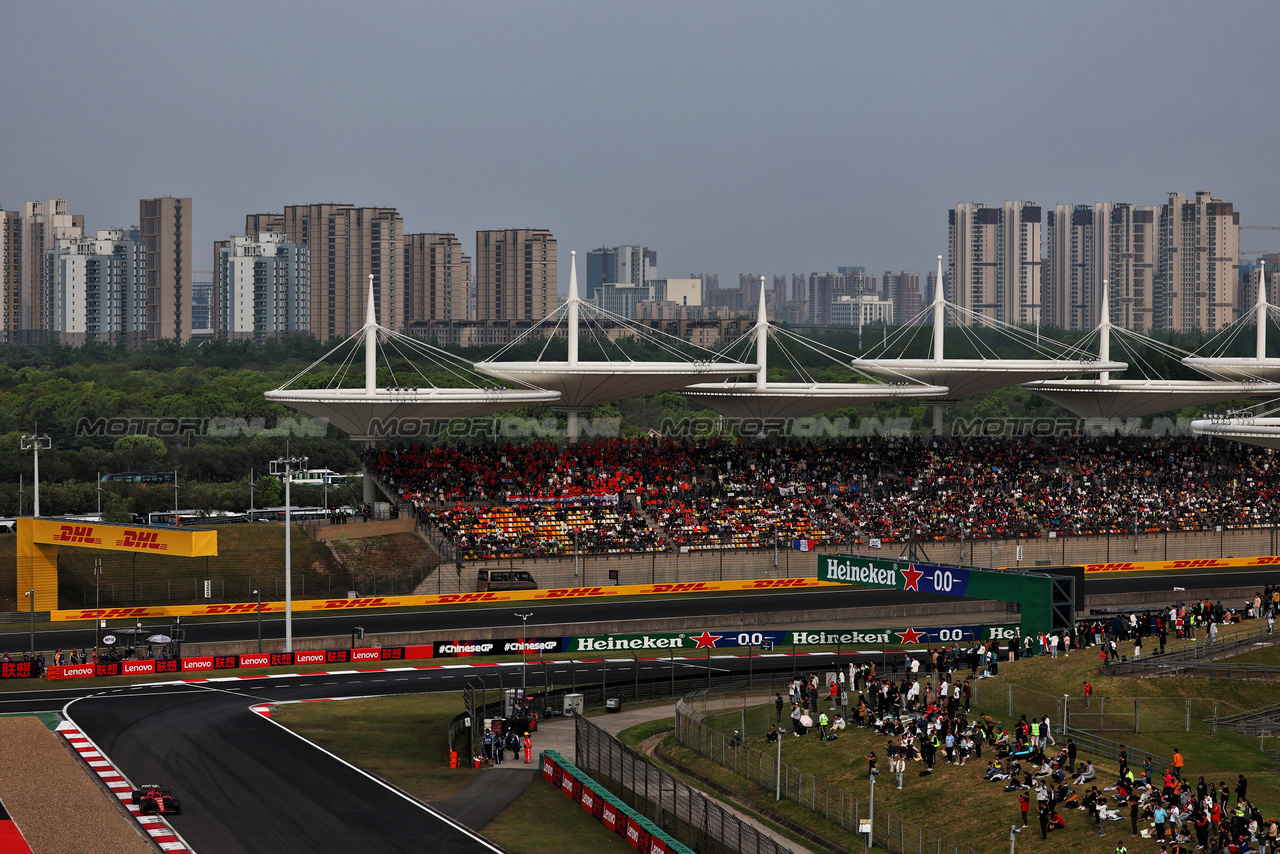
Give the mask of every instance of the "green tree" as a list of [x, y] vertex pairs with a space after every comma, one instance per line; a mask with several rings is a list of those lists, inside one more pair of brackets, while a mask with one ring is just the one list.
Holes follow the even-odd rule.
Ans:
[[123, 436], [115, 442], [114, 450], [121, 464], [129, 471], [148, 471], [167, 458], [167, 450], [163, 442], [156, 437], [136, 434]]

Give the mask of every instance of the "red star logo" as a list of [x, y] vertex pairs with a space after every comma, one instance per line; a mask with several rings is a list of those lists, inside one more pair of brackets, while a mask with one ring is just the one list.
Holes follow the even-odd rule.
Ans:
[[691, 639], [695, 641], [697, 649], [706, 648], [716, 648], [716, 642], [724, 636], [710, 635], [705, 629], [702, 635]]
[[919, 643], [920, 639], [925, 633], [917, 631], [909, 627], [906, 631], [900, 632], [894, 632], [900, 636], [902, 644], [915, 644]]
[[924, 573], [915, 569], [913, 565], [905, 569], [901, 570], [905, 580], [904, 591], [914, 591], [919, 592], [918, 581]]

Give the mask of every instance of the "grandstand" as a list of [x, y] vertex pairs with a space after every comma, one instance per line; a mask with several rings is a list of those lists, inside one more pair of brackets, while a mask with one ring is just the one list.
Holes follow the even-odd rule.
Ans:
[[812, 444], [749, 444], [719, 439], [683, 444], [656, 437], [600, 440], [568, 447], [544, 442], [456, 447], [389, 446], [366, 451], [366, 462], [434, 534], [452, 543], [467, 560], [565, 555], [764, 548], [801, 539], [819, 546], [873, 538], [889, 543], [917, 540], [993, 540], [1131, 533], [1188, 532], [1272, 527], [1280, 509], [1275, 459], [1269, 451], [1235, 443], [1209, 443], [1191, 438], [1069, 437], [1045, 438], [865, 438]]

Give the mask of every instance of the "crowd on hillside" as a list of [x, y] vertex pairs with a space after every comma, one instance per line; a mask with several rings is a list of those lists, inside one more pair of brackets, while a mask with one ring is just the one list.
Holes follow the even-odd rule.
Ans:
[[479, 527], [476, 506], [510, 505], [513, 515], [535, 521], [548, 508], [593, 504], [601, 509], [593, 520], [604, 529], [584, 552], [759, 547], [798, 539], [833, 544], [860, 537], [892, 542], [910, 539], [991, 539], [1061, 535], [1230, 529], [1274, 524], [1280, 505], [1272, 451], [1239, 443], [1214, 443], [1187, 437], [1141, 438], [1076, 436], [1048, 438], [865, 438], [810, 444], [752, 444], [720, 439], [682, 443], [659, 437], [597, 440], [576, 445], [541, 442], [455, 446], [389, 445], [366, 451], [366, 460], [421, 518], [464, 545], [464, 552], [537, 556], [565, 550], [564, 535], [540, 539], [527, 523], [501, 533]]
[[[776, 695], [776, 720], [764, 737], [769, 743], [783, 737], [788, 722], [793, 737], [803, 738], [814, 728], [822, 743], [836, 741], [847, 727], [865, 727], [888, 739], [880, 757], [873, 750], [863, 757], [872, 776], [888, 771], [887, 782], [903, 789], [908, 767], [921, 777], [932, 775], [944, 760], [947, 766], [987, 763], [982, 778], [1017, 796], [1017, 812], [1024, 827], [1037, 820], [1042, 839], [1078, 819], [1104, 837], [1111, 826], [1115, 835], [1152, 839], [1167, 854], [1184, 854], [1193, 848], [1213, 854], [1280, 854], [1280, 820], [1265, 817], [1248, 796], [1248, 779], [1241, 773], [1231, 783], [1189, 779], [1191, 764], [1176, 748], [1167, 763], [1133, 757], [1120, 745], [1113, 777], [1098, 766], [1047, 715], [1029, 720], [1025, 714], [1008, 728], [989, 715], [972, 712], [972, 680], [998, 675], [1000, 662], [1040, 654], [1069, 656], [1072, 651], [1099, 650], [1102, 658], [1118, 654], [1117, 643], [1159, 638], [1162, 649], [1168, 636], [1196, 639], [1196, 626], [1204, 626], [1203, 638], [1215, 638], [1217, 625], [1243, 619], [1266, 619], [1269, 630], [1280, 608], [1280, 586], [1268, 586], [1238, 610], [1207, 601], [1081, 622], [1066, 630], [1040, 636], [893, 655], [879, 670], [873, 660], [827, 676], [825, 685], [817, 673], [794, 679], [789, 685], [789, 699]], [[1082, 693], [1086, 705], [1092, 698], [1092, 686], [1086, 682]], [[744, 743], [740, 734], [734, 733], [729, 746]], [[1128, 854], [1123, 840], [1115, 851]]]

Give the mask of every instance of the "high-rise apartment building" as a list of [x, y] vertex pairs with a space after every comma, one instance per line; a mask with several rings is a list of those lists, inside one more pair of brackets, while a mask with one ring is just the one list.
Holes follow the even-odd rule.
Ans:
[[25, 202], [16, 227], [16, 247], [9, 253], [18, 266], [11, 277], [16, 283], [16, 288], [10, 292], [9, 315], [12, 325], [10, 339], [34, 343], [44, 340], [44, 319], [45, 297], [49, 284], [46, 279], [46, 254], [55, 247], [58, 240], [83, 237], [84, 215], [67, 213], [65, 199]]
[[426, 321], [458, 321], [470, 319], [472, 283], [471, 272], [471, 258], [464, 253], [456, 235], [449, 233], [418, 233], [405, 235], [405, 324]]
[[21, 227], [22, 221], [20, 212], [0, 209], [0, 341], [11, 341], [11, 333], [20, 328], [20, 302], [22, 261], [21, 246]]
[[1083, 331], [1093, 329], [1100, 320], [1102, 282], [1109, 284], [1110, 318], [1113, 324], [1137, 331], [1150, 331], [1152, 327], [1153, 284], [1157, 253], [1155, 219], [1155, 208], [1119, 203], [1098, 203], [1091, 205], [1058, 205], [1046, 214], [1043, 275], [1043, 322], [1071, 330]]
[[535, 321], [543, 319], [556, 304], [557, 284], [557, 243], [550, 231], [543, 229], [509, 229], [504, 230], [478, 231], [476, 235], [475, 268], [477, 319], [493, 321]]
[[306, 244], [288, 242], [282, 232], [268, 232], [254, 236], [237, 236], [218, 244], [214, 283], [218, 336], [227, 339], [246, 339], [261, 340], [298, 333], [308, 334], [312, 317], [310, 251]]
[[883, 289], [885, 297], [892, 305], [892, 316], [895, 322], [902, 325], [916, 325], [922, 322], [921, 314], [923, 307], [920, 276], [915, 273], [885, 271], [883, 278]]
[[147, 340], [173, 339], [183, 341], [190, 337], [190, 297], [193, 261], [192, 250], [192, 209], [191, 198], [162, 197], [140, 200], [139, 217], [139, 231], [147, 249], [148, 276], [147, 325]]
[[657, 261], [656, 251], [642, 246], [603, 247], [587, 252], [586, 273], [586, 292], [580, 296], [588, 300], [593, 299], [597, 288], [604, 283], [629, 283], [641, 288], [657, 277], [656, 265]]
[[831, 306], [842, 297], [851, 294], [848, 276], [838, 273], [810, 273], [807, 298], [809, 323], [823, 327], [832, 323]]
[[979, 203], [960, 203], [949, 212], [949, 275], [955, 285], [951, 300], [968, 313], [966, 323], [999, 321], [1012, 324], [1030, 324], [1036, 322], [1040, 308], [1041, 250], [1041, 209], [1035, 202], [1007, 201], [998, 209]]
[[394, 208], [357, 207], [342, 203], [287, 206], [282, 214], [252, 214], [246, 217], [245, 233], [250, 235], [272, 232], [282, 232], [287, 242], [307, 244], [310, 251], [311, 288], [310, 293], [311, 310], [310, 331], [321, 340], [344, 338], [356, 333], [364, 325], [369, 278], [372, 274], [376, 317], [380, 325], [398, 331], [404, 328], [405, 284], [403, 220]]
[[209, 271], [195, 271], [190, 298], [191, 314], [190, 334], [194, 338], [208, 338], [213, 336], [217, 326], [215, 316], [217, 305], [213, 278], [202, 278], [213, 274]]
[[1170, 193], [1166, 204], [1160, 208], [1158, 225], [1159, 254], [1154, 311], [1156, 329], [1218, 331], [1233, 321], [1238, 304], [1238, 276], [1235, 269], [1239, 255], [1239, 216], [1232, 204], [1215, 198], [1209, 192], [1197, 192], [1192, 200], [1180, 193]]
[[41, 328], [49, 337], [74, 346], [95, 340], [113, 344], [123, 341], [127, 346], [136, 346], [147, 338], [149, 326], [148, 298], [150, 294], [147, 249], [137, 230], [101, 229], [94, 236], [57, 239], [44, 258], [44, 278], [47, 284], [43, 296]]

